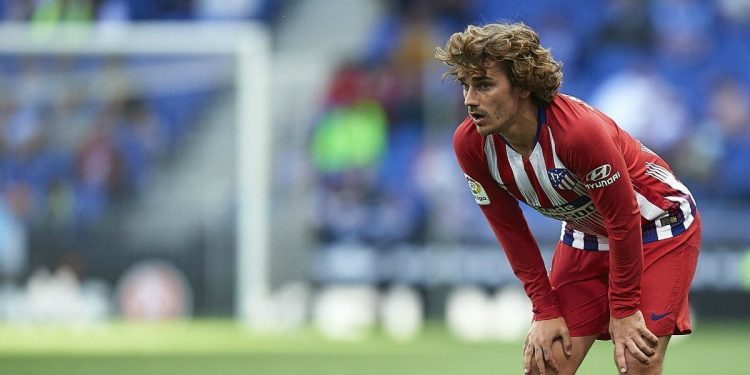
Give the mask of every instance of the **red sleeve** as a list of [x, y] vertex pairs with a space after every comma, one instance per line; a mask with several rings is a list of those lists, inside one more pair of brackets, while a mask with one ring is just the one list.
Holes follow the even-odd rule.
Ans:
[[473, 195], [505, 253], [513, 272], [522, 283], [526, 292], [532, 303], [535, 320], [545, 320], [561, 316], [557, 293], [552, 289], [541, 253], [524, 217], [517, 200], [495, 182], [491, 177], [486, 159], [482, 150], [482, 137], [477, 134], [468, 134], [475, 131], [472, 124], [468, 130], [466, 126], [460, 126], [454, 137], [453, 143], [459, 164], [465, 174]]
[[622, 318], [637, 311], [640, 303], [641, 281], [643, 266], [643, 258], [641, 226], [641, 217], [625, 159], [630, 152], [628, 143], [620, 140], [620, 131], [611, 120], [595, 112], [591, 112], [588, 116], [576, 121], [574, 134], [566, 135], [567, 144], [559, 146], [563, 160], [583, 182], [596, 208], [603, 218], [608, 235], [610, 260], [609, 291], [610, 315], [616, 318]]

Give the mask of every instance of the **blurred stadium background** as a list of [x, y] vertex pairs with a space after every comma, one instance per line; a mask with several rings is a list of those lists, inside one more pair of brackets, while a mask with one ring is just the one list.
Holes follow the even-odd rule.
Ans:
[[[377, 0], [1, 0], [0, 5], [0, 338], [0, 374], [201, 374], [205, 373], [326, 374], [519, 373], [522, 337], [530, 319], [529, 306], [461, 177], [450, 147], [451, 133], [464, 114], [459, 86], [441, 78], [444, 68], [433, 60], [434, 47], [468, 24], [507, 20], [525, 22], [539, 31], [543, 42], [564, 65], [564, 90], [602, 109], [667, 160], [696, 195], [705, 223], [703, 248], [691, 297], [697, 333], [676, 343], [666, 363], [672, 374], [750, 373], [750, 198], [750, 2], [746, 0], [607, 0], [599, 1]], [[547, 258], [559, 234], [559, 225], [526, 211]], [[611, 373], [610, 346], [600, 343], [580, 373]]]

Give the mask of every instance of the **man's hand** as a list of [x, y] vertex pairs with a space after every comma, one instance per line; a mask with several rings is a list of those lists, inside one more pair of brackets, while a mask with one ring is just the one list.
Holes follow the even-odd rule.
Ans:
[[552, 342], [557, 339], [562, 339], [563, 349], [566, 355], [570, 356], [572, 349], [572, 344], [569, 332], [566, 323], [562, 317], [552, 319], [533, 322], [527, 335], [523, 355], [524, 374], [531, 372], [531, 361], [534, 360], [537, 366], [540, 375], [546, 375], [546, 362], [556, 373], [560, 370], [552, 354]]
[[625, 349], [629, 350], [632, 355], [642, 363], [647, 364], [650, 362], [650, 358], [655, 352], [655, 348], [658, 343], [658, 338], [647, 329], [642, 313], [639, 311], [629, 316], [619, 319], [611, 317], [609, 329], [615, 348], [615, 354], [617, 365], [622, 373], [628, 372], [625, 357]]

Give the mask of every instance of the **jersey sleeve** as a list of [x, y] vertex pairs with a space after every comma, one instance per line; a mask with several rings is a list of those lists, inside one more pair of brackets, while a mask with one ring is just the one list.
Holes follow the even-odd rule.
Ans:
[[624, 156], [630, 153], [625, 142], [620, 142], [620, 131], [611, 120], [600, 114], [594, 112], [576, 123], [576, 133], [566, 137], [567, 144], [560, 146], [564, 161], [583, 182], [596, 208], [603, 218], [609, 241], [610, 271], [609, 280], [609, 300], [611, 317], [620, 318], [636, 313], [640, 304], [641, 282], [643, 267], [643, 250], [640, 213], [628, 171], [628, 165]]
[[[459, 164], [465, 175], [472, 193], [502, 248], [516, 277], [522, 282], [525, 291], [532, 303], [535, 320], [545, 320], [561, 316], [557, 293], [552, 289], [541, 253], [516, 199], [494, 181], [489, 172], [487, 163], [479, 146], [472, 149], [458, 132], [454, 139], [454, 148]], [[481, 142], [478, 137], [471, 140]]]

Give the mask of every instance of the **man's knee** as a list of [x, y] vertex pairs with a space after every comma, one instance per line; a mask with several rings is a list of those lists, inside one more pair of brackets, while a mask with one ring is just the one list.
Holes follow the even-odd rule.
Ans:
[[658, 351], [649, 358], [649, 363], [647, 364], [641, 362], [626, 350], [625, 357], [628, 371], [627, 372], [628, 375], [660, 375], [662, 371], [664, 357], [662, 352]]
[[[558, 365], [559, 370], [557, 373], [548, 366], [546, 368], [546, 375], [573, 375], [575, 374], [591, 344], [582, 341], [574, 343], [574, 349], [571, 356], [566, 356], [563, 351], [561, 340], [556, 340], [552, 346], [552, 355]], [[532, 361], [530, 374], [534, 375], [538, 375], [539, 371], [534, 360]]]
[[[548, 366], [546, 368], [546, 375], [573, 375], [576, 373], [578, 366], [566, 362], [568, 361], [562, 362], [558, 361], [559, 368], [560, 372], [556, 372]], [[530, 375], [539, 375], [540, 373], [536, 365], [532, 363]]]

